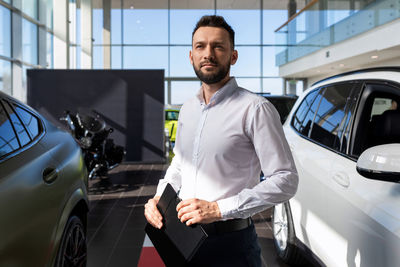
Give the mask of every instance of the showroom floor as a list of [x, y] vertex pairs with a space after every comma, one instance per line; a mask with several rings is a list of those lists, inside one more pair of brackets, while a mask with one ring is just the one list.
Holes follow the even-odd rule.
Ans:
[[[111, 172], [108, 179], [101, 180], [97, 179], [90, 181], [89, 197], [90, 201], [90, 210], [88, 218], [88, 267], [100, 267], [104, 266], [117, 267], [132, 266], [147, 267], [154, 267], [163, 266], [160, 262], [158, 255], [154, 255], [147, 248], [153, 246], [145, 235], [144, 228], [146, 223], [143, 213], [144, 205], [150, 197], [154, 195], [158, 180], [164, 175], [167, 165], [143, 164], [125, 164], [118, 167]], [[262, 249], [262, 259], [264, 266], [272, 267], [279, 266], [287, 266], [278, 259], [273, 247], [271, 236], [270, 212], [268, 210], [253, 217], [259, 237], [259, 242]]]

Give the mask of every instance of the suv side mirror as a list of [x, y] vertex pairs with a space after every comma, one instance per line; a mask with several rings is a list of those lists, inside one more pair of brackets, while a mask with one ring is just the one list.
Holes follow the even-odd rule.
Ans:
[[367, 178], [378, 180], [400, 183], [400, 144], [386, 144], [372, 147], [366, 150], [362, 153], [357, 161], [356, 169], [359, 174]]

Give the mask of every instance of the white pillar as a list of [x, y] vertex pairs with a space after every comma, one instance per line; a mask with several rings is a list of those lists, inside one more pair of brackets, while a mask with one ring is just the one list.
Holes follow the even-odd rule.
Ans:
[[69, 14], [68, 9], [68, 0], [53, 0], [53, 8], [54, 42], [54, 69], [69, 69], [69, 46], [68, 15]]
[[92, 54], [92, 5], [91, 0], [81, 0], [81, 69], [91, 69], [93, 65]]

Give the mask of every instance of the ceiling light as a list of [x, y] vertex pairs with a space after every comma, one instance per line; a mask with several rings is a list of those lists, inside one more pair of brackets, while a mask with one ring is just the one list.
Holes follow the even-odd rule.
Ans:
[[374, 55], [370, 57], [372, 58], [370, 59], [376, 59], [380, 56], [376, 55]]

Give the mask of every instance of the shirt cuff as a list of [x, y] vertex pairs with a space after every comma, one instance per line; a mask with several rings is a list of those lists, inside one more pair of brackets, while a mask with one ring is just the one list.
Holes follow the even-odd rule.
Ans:
[[234, 196], [227, 198], [216, 201], [217, 203], [221, 214], [222, 220], [226, 220], [235, 218], [235, 214], [237, 214], [238, 210], [238, 196]]

